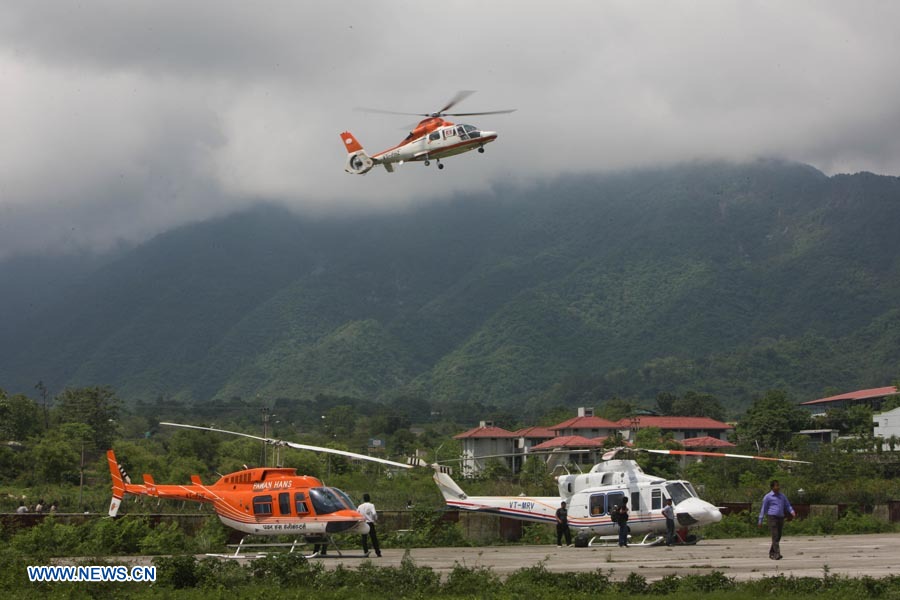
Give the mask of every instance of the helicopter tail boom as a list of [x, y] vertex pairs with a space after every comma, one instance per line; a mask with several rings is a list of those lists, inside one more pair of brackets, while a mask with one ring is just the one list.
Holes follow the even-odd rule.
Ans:
[[375, 165], [375, 161], [366, 152], [363, 147], [349, 131], [341, 132], [341, 137], [348, 152], [348, 156], [344, 171], [353, 174], [365, 174]]

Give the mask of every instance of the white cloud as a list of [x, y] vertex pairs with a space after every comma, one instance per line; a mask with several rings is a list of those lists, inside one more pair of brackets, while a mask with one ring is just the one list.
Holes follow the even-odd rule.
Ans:
[[[496, 181], [531, 179], [574, 171], [607, 170], [703, 158], [739, 159], [773, 155], [811, 163], [827, 172], [862, 170], [900, 173], [900, 44], [895, 30], [900, 6], [885, 3], [793, 2], [565, 2], [559, 3], [455, 2], [439, 6], [418, 2], [309, 4], [277, 2], [226, 4], [219, 2], [84, 1], [76, 4], [34, 0], [0, 3], [0, 257], [17, 252], [140, 239], [180, 223], [222, 213], [260, 199], [276, 199], [295, 208], [315, 212], [401, 207], [460, 191], [487, 189]], [[519, 108], [513, 115], [472, 117], [470, 121], [501, 133], [483, 156], [471, 154], [449, 160], [444, 171], [409, 164], [391, 176], [379, 169], [362, 178], [345, 174], [339, 132], [350, 128], [371, 152], [396, 144], [406, 133], [398, 128], [415, 119], [353, 112], [360, 104], [402, 111], [433, 111], [459, 89], [479, 89], [460, 110]]]

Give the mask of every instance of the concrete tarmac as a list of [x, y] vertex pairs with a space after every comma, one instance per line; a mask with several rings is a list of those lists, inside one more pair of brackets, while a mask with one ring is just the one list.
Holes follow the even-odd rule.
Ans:
[[[442, 575], [449, 573], [457, 563], [469, 567], [488, 567], [502, 577], [516, 570], [543, 562], [547, 569], [554, 572], [603, 570], [616, 580], [623, 579], [633, 571], [652, 581], [668, 575], [706, 574], [717, 570], [740, 581], [778, 575], [801, 577], [821, 577], [827, 568], [829, 573], [855, 577], [867, 575], [878, 578], [898, 573], [897, 561], [900, 556], [900, 534], [870, 534], [846, 536], [788, 537], [781, 541], [782, 560], [775, 561], [768, 558], [769, 538], [702, 540], [695, 546], [616, 547], [598, 547], [584, 548], [548, 546], [501, 546], [466, 548], [415, 548], [408, 552], [418, 566], [429, 566]], [[358, 549], [342, 548], [345, 554], [355, 553], [356, 557], [337, 558], [332, 548], [328, 557], [320, 560], [330, 569], [340, 564], [353, 569], [366, 559], [379, 566], [399, 566], [405, 551], [397, 549], [383, 550], [383, 557], [360, 558]]]

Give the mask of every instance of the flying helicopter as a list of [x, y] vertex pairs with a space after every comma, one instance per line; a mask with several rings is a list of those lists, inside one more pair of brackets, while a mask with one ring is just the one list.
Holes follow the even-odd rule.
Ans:
[[611, 539], [618, 534], [618, 525], [610, 516], [625, 498], [630, 506], [628, 523], [632, 536], [644, 536], [637, 545], [655, 545], [663, 543], [666, 530], [666, 520], [662, 513], [666, 498], [672, 500], [677, 525], [681, 528], [677, 536], [677, 543], [694, 544], [700, 539], [687, 531], [691, 528], [719, 522], [723, 518], [719, 508], [700, 498], [693, 486], [687, 480], [670, 480], [644, 473], [635, 460], [614, 458], [623, 450], [675, 455], [740, 458], [808, 464], [803, 461], [754, 456], [695, 451], [616, 448], [604, 454], [602, 461], [594, 465], [588, 473], [562, 475], [557, 478], [559, 495], [550, 497], [504, 496], [470, 496], [446, 473], [436, 468], [433, 477], [449, 508], [487, 513], [530, 522], [556, 523], [556, 512], [563, 500], [567, 503], [569, 526], [578, 531], [575, 546], [588, 546]]
[[[294, 535], [310, 543], [334, 545], [340, 555], [340, 549], [332, 538], [333, 534], [367, 534], [370, 528], [349, 496], [338, 488], [326, 486], [319, 478], [298, 474], [294, 468], [249, 468], [222, 476], [213, 484], [204, 484], [198, 475], [191, 476], [191, 485], [175, 484], [157, 484], [151, 475], [143, 474], [143, 484], [134, 484], [117, 460], [114, 451], [109, 449], [107, 455], [112, 482], [112, 497], [108, 514], [115, 518], [126, 494], [210, 504], [223, 524], [244, 534], [261, 536]], [[406, 469], [412, 466], [385, 459], [339, 450], [290, 442], [219, 429], [172, 423], [159, 423], [163, 425], [236, 435], [259, 440], [271, 445], [340, 455]], [[245, 544], [244, 537], [232, 557], [239, 557], [242, 549], [274, 544]], [[316, 551], [309, 558], [320, 555]]]
[[348, 130], [340, 134], [349, 156], [344, 171], [353, 174], [364, 174], [380, 163], [390, 173], [394, 172], [394, 165], [401, 165], [407, 162], [423, 162], [425, 166], [429, 166], [432, 160], [436, 161], [438, 169], [444, 169], [441, 159], [473, 150], [483, 153], [485, 145], [497, 139], [498, 132], [483, 130], [469, 124], [456, 124], [443, 118], [449, 116], [473, 116], [512, 113], [515, 109], [480, 112], [452, 113], [446, 112], [473, 93], [470, 89], [459, 92], [439, 110], [429, 113], [407, 113], [374, 109], [359, 109], [369, 112], [388, 114], [425, 116], [399, 144], [371, 156], [367, 154], [363, 147]]

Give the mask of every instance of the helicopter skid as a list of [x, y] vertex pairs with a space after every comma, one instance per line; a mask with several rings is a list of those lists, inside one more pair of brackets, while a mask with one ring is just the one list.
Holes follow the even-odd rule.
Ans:
[[[632, 542], [632, 536], [628, 536], [628, 546], [640, 546], [644, 547], [657, 546], [665, 543], [665, 537], [654, 533], [649, 533], [644, 536], [640, 542]], [[588, 547], [610, 547], [618, 544], [618, 535], [608, 535], [606, 536], [593, 536], [587, 544]]]

